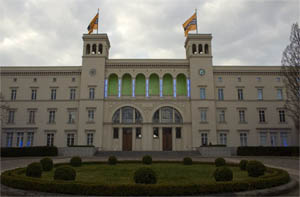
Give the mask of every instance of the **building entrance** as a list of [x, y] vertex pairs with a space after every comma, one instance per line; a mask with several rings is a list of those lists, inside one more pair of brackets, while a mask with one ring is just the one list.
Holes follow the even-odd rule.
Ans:
[[170, 127], [164, 127], [163, 130], [163, 151], [172, 151], [172, 128]]
[[123, 128], [123, 151], [132, 151], [132, 128]]

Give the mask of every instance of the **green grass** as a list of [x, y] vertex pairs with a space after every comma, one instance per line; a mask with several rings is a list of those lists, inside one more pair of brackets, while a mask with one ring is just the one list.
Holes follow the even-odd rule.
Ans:
[[[123, 184], [134, 183], [133, 179], [133, 175], [136, 169], [140, 167], [150, 167], [156, 172], [157, 176], [158, 184], [163, 184], [167, 183], [174, 184], [189, 184], [198, 183], [203, 181], [208, 182], [214, 182], [213, 172], [217, 168], [213, 165], [207, 164], [195, 164], [187, 166], [180, 163], [154, 163], [151, 165], [146, 165], [138, 163], [120, 163], [116, 165], [109, 165], [102, 163], [97, 164], [84, 164], [80, 167], [75, 167], [76, 173], [76, 181], [93, 183], [102, 184]], [[241, 171], [238, 167], [234, 167], [230, 166], [233, 172], [233, 180], [252, 179], [255, 178], [249, 178], [246, 171]], [[43, 172], [42, 179], [53, 180], [54, 169], [49, 172]], [[266, 173], [265, 176], [269, 174]]]

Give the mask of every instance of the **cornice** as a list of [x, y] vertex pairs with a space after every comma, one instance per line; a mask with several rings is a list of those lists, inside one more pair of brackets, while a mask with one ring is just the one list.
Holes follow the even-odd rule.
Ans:
[[81, 71], [27, 71], [22, 70], [18, 71], [2, 71], [0, 72], [0, 76], [79, 76], [81, 75]]
[[222, 71], [213, 71], [213, 74], [216, 75], [256, 75], [254, 76], [263, 75], [271, 75], [278, 76], [283, 74], [279, 71], [228, 71], [224, 70]]
[[106, 61], [106, 67], [109, 68], [136, 68], [145, 67], [147, 68], [151, 67], [156, 68], [188, 68], [189, 66], [189, 64], [188, 60], [184, 59], [112, 59]]

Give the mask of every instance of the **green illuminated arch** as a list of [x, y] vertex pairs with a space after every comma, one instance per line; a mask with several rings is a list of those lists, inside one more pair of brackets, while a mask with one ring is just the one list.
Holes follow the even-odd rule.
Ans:
[[135, 85], [135, 95], [145, 96], [145, 76], [143, 74], [139, 74], [136, 76]]
[[151, 96], [155, 95], [159, 95], [159, 78], [157, 74], [151, 74], [149, 80], [149, 95]]
[[187, 83], [186, 76], [183, 74], [179, 74], [178, 76], [177, 74], [176, 83], [176, 92], [178, 96], [186, 96], [187, 94]]
[[118, 94], [118, 76], [116, 74], [112, 74], [109, 76], [108, 83], [108, 95], [113, 96], [119, 95]]
[[173, 92], [173, 79], [171, 75], [169, 74], [165, 74], [163, 77], [163, 96], [172, 96]]
[[131, 96], [132, 94], [132, 78], [130, 74], [125, 74], [124, 76], [123, 74], [122, 81], [122, 96]]

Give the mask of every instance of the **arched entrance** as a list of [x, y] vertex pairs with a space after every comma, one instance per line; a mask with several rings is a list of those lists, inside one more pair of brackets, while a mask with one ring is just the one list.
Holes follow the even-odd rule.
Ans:
[[181, 138], [182, 125], [183, 121], [181, 114], [174, 108], [172, 107], [161, 107], [155, 112], [153, 116], [152, 121], [155, 125], [153, 128], [153, 137], [155, 138], [159, 138], [159, 130], [161, 131], [162, 137], [162, 150], [165, 151], [171, 151], [174, 149], [173, 145], [174, 141], [174, 137], [176, 139]]
[[121, 131], [122, 141], [122, 150], [125, 151], [132, 151], [132, 146], [133, 138], [141, 138], [142, 132], [141, 127], [137, 126], [143, 122], [143, 119], [140, 112], [136, 109], [132, 107], [128, 106], [119, 109], [115, 112], [112, 118], [112, 122], [116, 125], [120, 125], [118, 126], [114, 126], [113, 131], [113, 136], [117, 136], [119, 135], [119, 131]]

